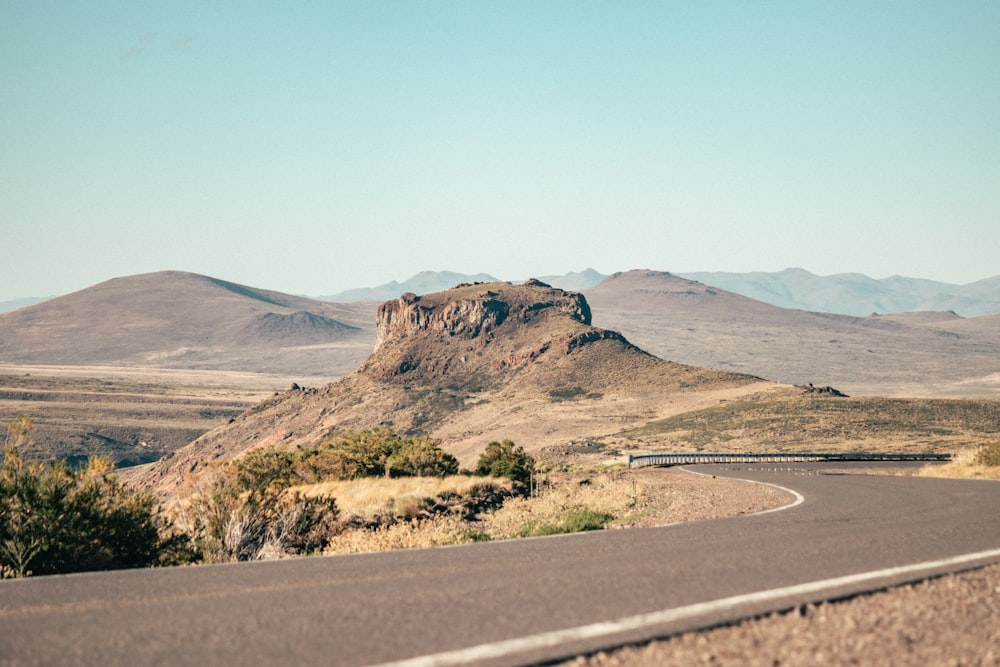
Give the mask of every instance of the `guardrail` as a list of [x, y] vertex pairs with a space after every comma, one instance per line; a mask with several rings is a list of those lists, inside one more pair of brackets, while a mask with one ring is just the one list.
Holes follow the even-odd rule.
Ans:
[[924, 453], [919, 454], [837, 453], [663, 453], [628, 455], [628, 467], [684, 465], [718, 463], [771, 463], [869, 461], [947, 461], [951, 459], [951, 454]]

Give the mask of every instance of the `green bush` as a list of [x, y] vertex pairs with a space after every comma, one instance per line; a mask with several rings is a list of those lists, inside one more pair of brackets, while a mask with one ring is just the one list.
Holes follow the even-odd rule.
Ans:
[[1000, 442], [994, 442], [982, 446], [979, 450], [976, 456], [976, 464], [991, 467], [1000, 467]]
[[325, 479], [352, 479], [381, 476], [442, 476], [458, 473], [458, 462], [454, 457], [440, 449], [436, 442], [424, 436], [408, 438], [403, 438], [387, 427], [354, 433], [330, 436], [324, 439], [316, 449], [302, 452], [295, 467], [296, 473], [304, 482], [316, 482]]
[[9, 427], [3, 463], [0, 467], [0, 576], [8, 577], [141, 567], [187, 562], [196, 559], [196, 554], [186, 537], [175, 532], [161, 516], [150, 493], [128, 490], [119, 484], [108, 459], [93, 456], [84, 469], [70, 470], [65, 463], [27, 463], [20, 452], [34, 423], [28, 418], [22, 418]]
[[523, 447], [516, 446], [509, 439], [502, 442], [490, 442], [478, 460], [475, 472], [480, 475], [487, 475], [497, 477], [505, 477], [512, 480], [522, 492], [530, 488], [531, 478], [535, 470], [535, 460], [524, 451]]
[[606, 524], [615, 518], [612, 514], [592, 510], [585, 508], [580, 508], [567, 515], [560, 524], [540, 524], [536, 522], [532, 522], [524, 526], [521, 530], [522, 537], [565, 534], [603, 529]]

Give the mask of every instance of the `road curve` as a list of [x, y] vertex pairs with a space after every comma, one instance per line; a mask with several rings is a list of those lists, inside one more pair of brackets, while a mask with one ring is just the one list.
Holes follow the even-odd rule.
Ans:
[[656, 528], [623, 530], [422, 550], [226, 565], [94, 573], [0, 582], [0, 665], [314, 664], [341, 665], [523, 664], [713, 625], [725, 621], [1000, 560], [1000, 482], [829, 474], [830, 464], [806, 464], [775, 472], [760, 466], [700, 466], [699, 471], [777, 484], [801, 494], [802, 502], [784, 511]]

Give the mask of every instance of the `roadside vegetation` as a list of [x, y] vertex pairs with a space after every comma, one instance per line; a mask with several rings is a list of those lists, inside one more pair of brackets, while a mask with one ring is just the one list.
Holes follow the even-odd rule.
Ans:
[[922, 476], [935, 477], [946, 477], [976, 479], [1000, 479], [1000, 440], [975, 447], [970, 447], [953, 454], [952, 460], [947, 463], [939, 465], [929, 465], [922, 468], [918, 474]]
[[0, 578], [84, 571], [143, 567], [191, 562], [198, 558], [187, 537], [173, 528], [160, 514], [150, 494], [125, 488], [117, 482], [109, 459], [92, 456], [85, 466], [71, 470], [64, 462], [26, 462], [20, 451], [27, 445], [34, 422], [28, 417], [22, 417], [9, 425], [5, 441], [3, 464], [0, 468]]
[[534, 458], [508, 440], [488, 444], [473, 471], [460, 471], [456, 460], [427, 437], [403, 438], [387, 428], [328, 437], [314, 449], [291, 451], [257, 450], [233, 462], [214, 465], [189, 481], [179, 500], [168, 511], [158, 506], [151, 494], [121, 486], [108, 459], [93, 457], [85, 467], [71, 468], [64, 462], [26, 462], [20, 452], [29, 446], [33, 420], [25, 416], [9, 425], [0, 477], [0, 574], [3, 578], [68, 572], [204, 562], [223, 562], [460, 543], [515, 536], [600, 528], [614, 516], [577, 507], [567, 519], [532, 523], [513, 531], [487, 531], [483, 517], [496, 513], [508, 502], [528, 498], [537, 474]]

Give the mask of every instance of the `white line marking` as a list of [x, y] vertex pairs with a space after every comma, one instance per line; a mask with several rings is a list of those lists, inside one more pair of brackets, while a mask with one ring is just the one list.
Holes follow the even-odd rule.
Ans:
[[382, 667], [440, 667], [469, 664], [489, 659], [501, 658], [532, 650], [551, 647], [570, 642], [611, 636], [619, 633], [649, 628], [659, 625], [691, 619], [706, 614], [729, 610], [745, 604], [776, 601], [791, 596], [803, 596], [842, 586], [871, 582], [882, 578], [913, 574], [1000, 558], [1000, 548], [926, 562], [815, 581], [774, 589], [733, 596], [640, 615], [486, 644], [382, 664]]
[[[754, 516], [791, 509], [803, 503], [805, 499], [801, 494], [794, 490], [777, 484], [748, 479], [732, 477], [728, 475], [722, 475], [724, 478], [729, 479], [767, 486], [781, 490], [793, 496], [794, 500], [788, 504], [772, 508], [744, 516]], [[680, 469], [690, 474], [708, 477], [714, 477], [716, 476], [695, 471], [690, 469], [686, 466], [680, 466]]]

